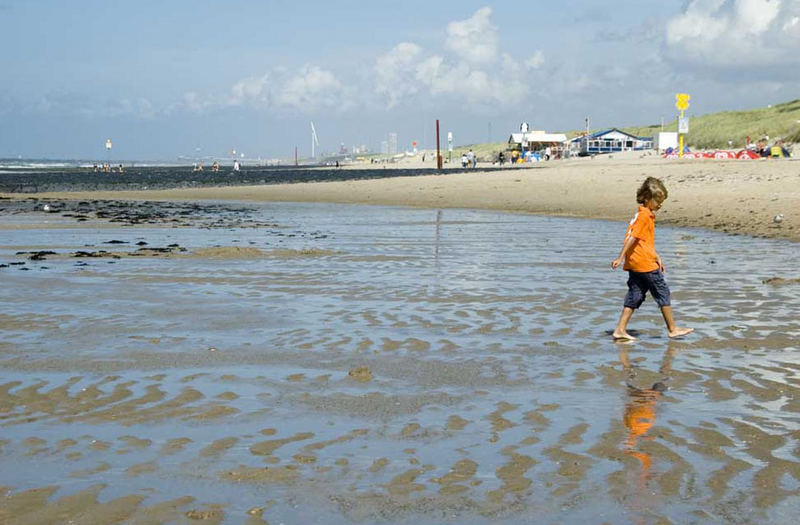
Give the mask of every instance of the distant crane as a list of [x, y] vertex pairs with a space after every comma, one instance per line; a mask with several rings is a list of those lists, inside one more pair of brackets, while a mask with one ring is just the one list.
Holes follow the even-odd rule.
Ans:
[[312, 158], [316, 158], [315, 153], [315, 146], [319, 146], [318, 138], [317, 135], [313, 121], [311, 121], [311, 156]]

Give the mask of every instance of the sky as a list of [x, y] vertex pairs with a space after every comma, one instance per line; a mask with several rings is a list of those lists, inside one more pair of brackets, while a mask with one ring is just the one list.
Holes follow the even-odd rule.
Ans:
[[170, 161], [189, 156], [230, 156], [233, 150], [252, 158], [293, 158], [296, 146], [301, 157], [311, 155], [311, 121], [318, 132], [317, 152], [362, 145], [377, 151], [390, 132], [397, 133], [399, 148], [435, 147], [435, 120], [439, 119], [443, 149], [448, 131], [453, 133], [455, 145], [505, 140], [526, 121], [531, 129], [559, 132], [582, 129], [588, 116], [590, 129], [655, 124], [676, 118], [675, 93], [691, 94], [688, 116], [765, 106], [800, 98], [800, 0], [651, 0], [528, 2], [451, 1], [275, 0], [0, 0], [0, 158], [106, 159], [105, 139], [112, 138], [114, 159]]

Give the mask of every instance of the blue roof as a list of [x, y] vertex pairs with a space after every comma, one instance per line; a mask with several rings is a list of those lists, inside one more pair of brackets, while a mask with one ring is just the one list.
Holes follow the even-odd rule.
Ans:
[[598, 138], [611, 132], [615, 131], [625, 135], [634, 138], [638, 139], [642, 138], [622, 131], [617, 128], [611, 128], [604, 130], [595, 132], [586, 136], [586, 137], [591, 138]]

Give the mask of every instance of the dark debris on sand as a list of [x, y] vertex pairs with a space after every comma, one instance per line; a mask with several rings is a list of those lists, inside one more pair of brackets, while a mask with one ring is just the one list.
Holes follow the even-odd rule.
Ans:
[[[255, 209], [242, 206], [210, 203], [101, 200], [86, 200], [80, 201], [32, 198], [14, 199], [0, 198], [0, 217], [19, 214], [59, 215], [79, 222], [94, 221], [119, 224], [123, 226], [150, 225], [166, 226], [175, 228], [190, 227], [209, 229], [257, 228], [264, 229], [265, 235], [273, 237], [285, 237], [306, 236], [313, 240], [324, 239], [329, 236], [321, 231], [307, 232], [286, 232], [281, 225], [254, 219]], [[132, 251], [112, 252], [104, 249], [78, 251], [59, 254], [52, 250], [20, 251], [15, 255], [25, 257], [30, 261], [44, 261], [51, 257], [85, 259], [105, 259], [110, 263], [123, 257], [158, 257], [188, 250], [175, 243], [164, 247], [154, 247], [142, 239], [134, 244], [139, 248]], [[25, 260], [0, 264], [0, 269], [16, 266], [21, 270], [28, 270]], [[131, 242], [118, 239], [109, 239], [101, 244], [108, 245], [125, 245]], [[48, 269], [43, 266], [39, 269]]]
[[65, 200], [33, 198], [15, 200], [3, 199], [0, 203], [0, 216], [7, 215], [36, 213], [49, 214], [57, 214], [67, 218], [72, 218], [79, 222], [96, 219], [124, 225], [168, 225], [178, 227], [198, 227], [205, 228], [280, 227], [277, 224], [257, 221], [252, 218], [253, 209], [240, 206], [190, 202], [165, 202], [102, 200]]

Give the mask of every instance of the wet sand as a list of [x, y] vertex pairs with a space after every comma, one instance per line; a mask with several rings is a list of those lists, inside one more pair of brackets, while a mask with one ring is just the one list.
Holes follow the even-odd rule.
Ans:
[[[215, 199], [243, 201], [328, 202], [412, 206], [430, 208], [462, 208], [499, 210], [539, 214], [615, 220], [628, 220], [636, 208], [635, 190], [646, 176], [659, 176], [666, 184], [671, 195], [658, 215], [659, 224], [705, 228], [727, 233], [800, 240], [800, 185], [800, 161], [788, 159], [744, 161], [690, 160], [664, 160], [657, 156], [632, 153], [612, 157], [582, 158], [542, 163], [536, 165], [491, 172], [457, 173], [445, 169], [444, 175], [426, 175], [387, 177], [369, 180], [171, 189], [167, 190], [112, 192], [64, 192], [42, 193], [35, 196], [56, 199], [85, 199], [182, 200]], [[430, 168], [430, 164], [409, 162], [397, 169]], [[784, 216], [779, 224], [772, 221], [777, 214]], [[370, 164], [363, 169], [375, 169]], [[17, 197], [21, 194], [4, 194]]]
[[691, 337], [670, 341], [650, 300], [630, 323], [638, 342], [615, 345], [609, 335], [619, 311], [625, 276], [608, 270], [624, 228], [623, 223], [462, 210], [434, 210], [313, 204], [84, 201], [52, 201], [55, 211], [43, 212], [41, 199], [4, 204], [0, 259], [5, 297], [0, 310], [0, 523], [376, 523], [685, 522], [794, 523], [800, 507], [800, 321], [800, 290], [791, 261], [800, 256], [797, 243], [660, 226], [658, 238], [679, 321], [698, 330]]

